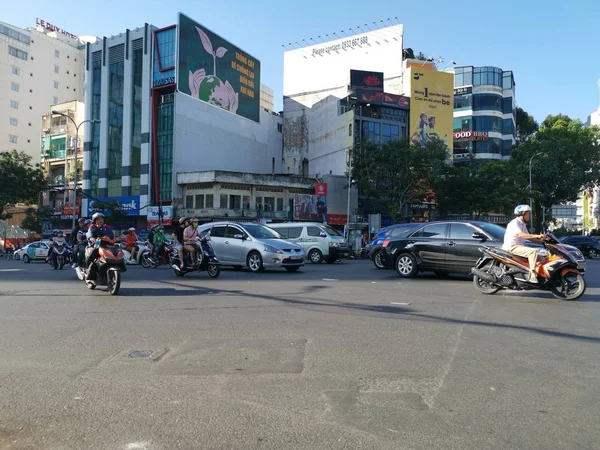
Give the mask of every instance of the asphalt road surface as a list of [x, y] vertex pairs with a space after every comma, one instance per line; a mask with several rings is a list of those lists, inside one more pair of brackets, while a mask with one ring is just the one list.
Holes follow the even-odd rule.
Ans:
[[112, 297], [100, 290], [88, 291], [71, 270], [53, 271], [47, 264], [0, 261], [0, 449], [143, 449], [148, 450], [201, 449], [600, 449], [600, 262], [589, 261], [587, 294], [578, 302], [563, 302], [541, 292], [485, 296], [475, 291], [468, 277], [452, 277], [440, 280], [426, 274], [412, 280], [400, 280], [394, 271], [377, 271], [369, 261], [350, 261], [333, 265], [308, 265], [296, 274], [276, 271], [259, 274], [224, 270], [219, 279], [210, 279], [205, 273], [176, 278], [169, 268], [147, 269], [132, 267], [124, 274], [121, 295]]

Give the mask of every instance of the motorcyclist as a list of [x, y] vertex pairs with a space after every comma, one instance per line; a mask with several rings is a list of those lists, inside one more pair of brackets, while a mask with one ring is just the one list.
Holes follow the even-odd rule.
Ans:
[[524, 245], [526, 240], [538, 240], [543, 238], [544, 234], [533, 234], [529, 233], [526, 223], [530, 221], [531, 209], [530, 205], [518, 205], [513, 212], [517, 216], [508, 224], [504, 238], [503, 249], [515, 255], [526, 257], [529, 263], [529, 274], [528, 281], [531, 283], [538, 283], [536, 270], [536, 266], [538, 259], [538, 253], [536, 249]]
[[150, 228], [150, 232], [146, 241], [148, 245], [150, 255], [154, 255], [154, 243], [153, 245], [154, 235], [156, 234], [159, 227], [158, 225], [155, 225]]
[[87, 245], [87, 232], [91, 224], [91, 219], [85, 219], [83, 225], [78, 231], [75, 238], [74, 255], [74, 260], [73, 267], [83, 267], [85, 258], [85, 253]]
[[178, 253], [180, 262], [180, 268], [183, 269], [184, 267], [184, 253], [183, 249], [184, 239], [184, 229], [188, 226], [189, 222], [187, 217], [181, 217], [179, 220], [179, 225], [174, 231], [172, 235], [175, 243], [174, 247], [175, 247]]
[[89, 245], [86, 251], [86, 280], [92, 281], [96, 279], [97, 274], [96, 273], [94, 262], [99, 257], [99, 249], [94, 247], [94, 245], [97, 239], [101, 239], [103, 237], [107, 237], [114, 240], [114, 234], [104, 223], [104, 214], [97, 212], [92, 217], [91, 222], [92, 222], [86, 235]]
[[131, 254], [131, 260], [135, 262], [136, 254], [136, 245], [138, 240], [138, 236], [134, 227], [130, 227], [127, 233], [125, 238], [126, 248]]
[[198, 229], [198, 219], [194, 218], [189, 220], [189, 224], [185, 229], [183, 235], [184, 249], [190, 253], [191, 261], [194, 266], [196, 263], [196, 257], [197, 247], [196, 240], [199, 236]]
[[85, 247], [80, 248], [80, 244], [83, 243], [79, 241], [78, 237], [83, 230], [84, 243], [85, 245], [85, 233], [87, 232], [87, 228], [85, 225], [85, 218], [78, 218], [78, 226], [71, 232], [70, 239], [71, 244], [73, 247], [73, 263], [72, 267], [75, 268], [77, 264], [80, 259], [79, 254], [81, 248], [81, 252], [85, 252]]
[[153, 240], [154, 247], [156, 256], [159, 261], [163, 257], [166, 241], [166, 237], [164, 233], [164, 227], [159, 227], [154, 235]]
[[57, 235], [52, 238], [52, 243], [51, 247], [52, 251], [51, 256], [51, 260], [53, 264], [57, 264], [56, 263], [57, 254], [55, 250], [57, 246], [65, 246], [66, 248], [67, 243], [65, 238], [63, 232], [59, 230], [56, 230], [56, 234]]
[[56, 238], [57, 237], [60, 230], [56, 229], [55, 228], [52, 232], [52, 236], [50, 240], [49, 251], [46, 260], [46, 262], [51, 262], [49, 261], [53, 260], [54, 253], [53, 248], [54, 250], [54, 238]]

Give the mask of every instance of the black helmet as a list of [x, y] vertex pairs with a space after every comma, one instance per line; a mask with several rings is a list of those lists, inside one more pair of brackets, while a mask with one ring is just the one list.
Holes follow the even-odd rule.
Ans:
[[98, 218], [103, 218], [104, 220], [104, 215], [102, 213], [98, 212], [96, 212], [92, 217], [92, 223], [95, 223]]

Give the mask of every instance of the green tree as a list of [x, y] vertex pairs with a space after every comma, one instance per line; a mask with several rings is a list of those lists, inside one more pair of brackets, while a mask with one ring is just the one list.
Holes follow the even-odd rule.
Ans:
[[10, 218], [11, 214], [6, 212], [6, 208], [17, 203], [24, 203], [37, 204], [41, 193], [46, 186], [46, 181], [42, 170], [39, 164], [32, 165], [32, 158], [23, 152], [18, 152], [14, 150], [9, 152], [0, 152], [0, 220]]
[[392, 141], [379, 146], [372, 143], [367, 143], [357, 146], [353, 151], [353, 163], [352, 174], [362, 194], [374, 200], [386, 209], [392, 219], [397, 220], [401, 218], [403, 205], [413, 201], [423, 202], [432, 195], [432, 188], [446, 168], [447, 149], [442, 142], [431, 142], [425, 147], [413, 145], [405, 141]]
[[50, 220], [54, 226], [58, 223], [51, 207], [43, 206], [41, 207], [31, 207], [26, 209], [25, 213], [26, 215], [21, 224], [21, 228], [31, 231], [35, 233], [42, 234], [42, 222], [46, 220]]
[[521, 143], [526, 141], [533, 135], [538, 131], [539, 127], [538, 123], [534, 120], [533, 116], [531, 116], [525, 111], [521, 108], [519, 106], [516, 110], [516, 125], [517, 143]]
[[541, 229], [541, 207], [550, 208], [556, 204], [576, 201], [580, 191], [600, 181], [600, 128], [595, 126], [587, 127], [579, 120], [563, 115], [547, 116], [536, 134], [518, 146], [513, 151], [511, 161], [514, 171], [519, 173], [526, 187], [528, 183], [529, 162], [531, 158], [532, 176], [531, 196], [534, 201], [534, 225], [537, 230]]

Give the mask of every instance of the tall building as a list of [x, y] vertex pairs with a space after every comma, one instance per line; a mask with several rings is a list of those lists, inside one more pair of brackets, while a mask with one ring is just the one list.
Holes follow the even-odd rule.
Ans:
[[40, 162], [40, 135], [42, 116], [50, 111], [53, 105], [69, 101], [83, 101], [85, 80], [84, 66], [85, 62], [84, 44], [81, 39], [49, 23], [38, 19], [35, 27], [24, 29], [4, 23], [0, 23], [0, 151], [16, 149], [25, 152], [33, 158], [34, 162]]
[[516, 142], [516, 114], [515, 83], [512, 71], [504, 71], [500, 68], [487, 66], [481, 67], [466, 66], [454, 68], [454, 121], [453, 128], [454, 132], [453, 155], [455, 163], [465, 159], [471, 154], [478, 159], [495, 159], [502, 160], [510, 158], [511, 150]]

